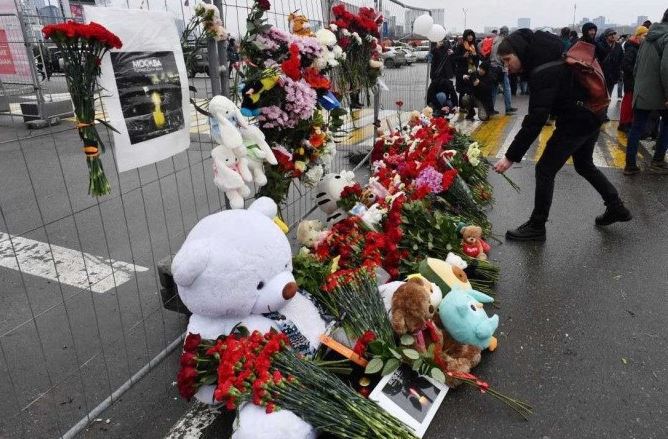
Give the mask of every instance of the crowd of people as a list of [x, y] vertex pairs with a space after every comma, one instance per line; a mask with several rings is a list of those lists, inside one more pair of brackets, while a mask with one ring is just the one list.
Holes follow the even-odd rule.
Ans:
[[[521, 160], [547, 123], [554, 119], [556, 127], [536, 165], [536, 186], [533, 212], [527, 222], [505, 234], [509, 240], [544, 240], [554, 189], [554, 179], [568, 159], [572, 157], [575, 170], [593, 186], [601, 196], [607, 209], [594, 220], [598, 227], [631, 220], [632, 215], [609, 180], [594, 164], [593, 155], [602, 124], [609, 122], [606, 105], [615, 88], [621, 105], [619, 130], [629, 132], [624, 175], [631, 176], [641, 171], [637, 163], [638, 143], [642, 137], [653, 136], [656, 140], [653, 157], [647, 171], [652, 174], [668, 174], [668, 164], [665, 160], [668, 140], [668, 9], [658, 23], [646, 21], [630, 36], [618, 36], [614, 29], [605, 29], [600, 35], [596, 25], [586, 22], [580, 35], [566, 26], [558, 36], [549, 32], [520, 29], [510, 34], [505, 26], [478, 42], [473, 30], [466, 30], [454, 46], [446, 40], [433, 47], [428, 101], [436, 113], [447, 116], [457, 112], [472, 121], [476, 116], [484, 121], [498, 113], [495, 104], [498, 93], [502, 90], [505, 114], [510, 115], [518, 111], [511, 105], [518, 83], [520, 91], [529, 95], [528, 113], [504, 156], [495, 165], [495, 171], [502, 173]], [[604, 81], [599, 90], [603, 93], [603, 109], [590, 106], [593, 90], [564, 59], [571, 48], [580, 50], [584, 47], [596, 58]]]

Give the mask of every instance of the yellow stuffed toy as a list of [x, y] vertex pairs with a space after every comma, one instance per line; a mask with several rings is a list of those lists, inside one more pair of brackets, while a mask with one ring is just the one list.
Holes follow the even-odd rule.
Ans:
[[295, 13], [298, 11], [296, 11], [288, 15], [288, 23], [291, 33], [296, 35], [305, 36], [313, 36], [314, 34], [310, 28], [309, 19], [304, 15]]

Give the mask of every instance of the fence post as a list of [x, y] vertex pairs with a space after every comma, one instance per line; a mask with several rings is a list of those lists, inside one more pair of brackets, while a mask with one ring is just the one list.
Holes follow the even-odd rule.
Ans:
[[[218, 41], [217, 44], [219, 67], [219, 78], [221, 85], [223, 96], [229, 97], [230, 93], [229, 80], [229, 75], [227, 49], [229, 42], [228, 40]], [[222, 0], [213, 0], [213, 3], [217, 8], [221, 17], [223, 17], [223, 11]]]
[[[381, 93], [381, 88], [378, 82], [374, 86], [374, 98], [373, 102], [374, 106], [373, 111], [373, 125], [372, 150], [375, 145], [376, 141], [378, 125], [379, 122]], [[382, 13], [382, 0], [374, 0], [376, 12], [380, 14]], [[382, 38], [381, 34], [378, 44], [381, 44]], [[369, 160], [369, 166], [371, 166], [371, 160]], [[381, 31], [383, 26], [381, 23]]]
[[[19, 4], [16, 4], [17, 8], [17, 16], [20, 25], [27, 57], [30, 68], [31, 75], [33, 83], [33, 87], [37, 101], [38, 119], [44, 119], [44, 98], [36, 69], [35, 61], [30, 40], [26, 26], [24, 14]], [[46, 67], [43, 60], [44, 70]]]
[[[221, 78], [219, 74], [220, 67], [218, 53], [218, 43], [212, 38], [208, 38], [207, 41], [208, 66], [209, 74], [212, 86], [212, 92], [213, 96], [220, 95], [222, 91], [221, 88]], [[207, 3], [214, 4], [211, 0], [203, 0]]]

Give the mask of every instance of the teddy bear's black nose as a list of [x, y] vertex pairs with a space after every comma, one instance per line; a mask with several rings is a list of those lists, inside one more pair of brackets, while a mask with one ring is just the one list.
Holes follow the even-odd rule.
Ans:
[[282, 295], [285, 300], [289, 300], [293, 298], [297, 292], [298, 288], [297, 284], [295, 282], [291, 282], [287, 284], [286, 284], [283, 289], [282, 291]]

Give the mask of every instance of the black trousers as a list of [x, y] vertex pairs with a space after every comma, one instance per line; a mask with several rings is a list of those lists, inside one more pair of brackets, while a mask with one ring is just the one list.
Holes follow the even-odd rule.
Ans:
[[543, 223], [547, 221], [552, 202], [554, 189], [554, 182], [556, 175], [570, 157], [572, 157], [576, 172], [590, 183], [601, 196], [606, 206], [615, 205], [621, 203], [617, 190], [594, 164], [593, 159], [593, 151], [600, 132], [600, 124], [592, 122], [592, 130], [583, 130], [581, 125], [574, 130], [574, 124], [583, 123], [575, 121], [563, 122], [557, 121], [556, 128], [536, 166], [536, 180], [535, 203], [531, 218], [533, 222]]

